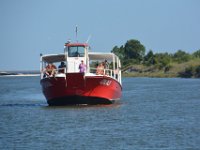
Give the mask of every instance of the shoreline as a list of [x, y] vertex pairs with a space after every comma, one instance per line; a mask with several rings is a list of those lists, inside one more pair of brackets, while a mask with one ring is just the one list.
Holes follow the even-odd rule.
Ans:
[[179, 76], [176, 74], [171, 74], [157, 73], [125, 73], [121, 75], [123, 76], [121, 77], [128, 77], [132, 78], [130, 77], [135, 78], [139, 77], [152, 78], [178, 78], [182, 79], [180, 78], [185, 79], [200, 79], [199, 77], [192, 77], [194, 76], [188, 77], [183, 77]]
[[5, 77], [20, 76], [40, 76], [40, 72], [35, 70], [30, 71], [32, 70], [28, 71], [22, 71], [18, 70], [20, 71], [0, 71], [0, 77]]
[[10, 74], [8, 75], [0, 75], [0, 77], [29, 77], [36, 76], [40, 76], [40, 74]]
[[[142, 73], [136, 72], [122, 73], [122, 77], [141, 77], [156, 78], [189, 78], [200, 79], [197, 77], [184, 77], [178, 76], [178, 74], [170, 72], [171, 73], [165, 73], [161, 71], [162, 72], [147, 72], [143, 73], [145, 72]], [[40, 74], [38, 73], [18, 73], [0, 72], [0, 77], [29, 77], [40, 76]]]

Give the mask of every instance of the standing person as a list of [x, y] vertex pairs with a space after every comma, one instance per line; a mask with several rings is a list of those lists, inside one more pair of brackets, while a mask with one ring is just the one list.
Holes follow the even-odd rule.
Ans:
[[84, 73], [86, 70], [86, 65], [85, 65], [83, 60], [81, 60], [81, 62], [79, 66], [80, 73]]
[[105, 62], [104, 60], [103, 65], [105, 70], [105, 74], [108, 75], [109, 75], [109, 64], [107, 60], [105, 58]]
[[105, 59], [104, 63], [104, 67], [105, 69], [109, 69], [109, 64], [107, 60]]

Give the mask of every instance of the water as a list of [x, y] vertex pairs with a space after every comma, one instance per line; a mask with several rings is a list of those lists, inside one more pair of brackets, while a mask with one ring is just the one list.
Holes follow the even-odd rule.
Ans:
[[83, 106], [51, 107], [48, 106], [44, 97], [41, 92], [39, 81], [39, 77], [0, 77], [0, 150], [21, 150], [26, 149], [33, 150], [37, 149], [46, 150], [84, 150], [101, 150], [108, 149], [114, 150], [118, 149], [122, 150], [161, 149], [187, 149], [191, 150], [196, 149], [200, 149], [200, 79], [179, 79], [175, 78], [171, 79], [147, 78], [123, 78], [123, 95], [121, 103], [107, 106]]

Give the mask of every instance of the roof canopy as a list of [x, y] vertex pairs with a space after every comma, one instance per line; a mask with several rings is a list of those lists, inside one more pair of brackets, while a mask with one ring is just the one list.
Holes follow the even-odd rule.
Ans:
[[56, 62], [66, 61], [65, 60], [65, 55], [63, 54], [49, 54], [51, 55], [46, 55], [42, 56], [42, 61], [49, 63]]
[[67, 43], [64, 45], [69, 47], [72, 46], [72, 47], [75, 46], [80, 46], [87, 47], [89, 45], [86, 43]]
[[[99, 53], [89, 52], [88, 55], [90, 60], [104, 60], [111, 61], [112, 63], [113, 59], [117, 59], [118, 58], [115, 54], [111, 53]], [[65, 61], [65, 55], [63, 54], [48, 54], [50, 55], [46, 55], [42, 56], [42, 61], [47, 62], [47, 63], [58, 62]]]
[[113, 59], [117, 57], [115, 54], [111, 53], [99, 53], [89, 52], [88, 55], [89, 55], [89, 59], [92, 60], [104, 60], [113, 61]]

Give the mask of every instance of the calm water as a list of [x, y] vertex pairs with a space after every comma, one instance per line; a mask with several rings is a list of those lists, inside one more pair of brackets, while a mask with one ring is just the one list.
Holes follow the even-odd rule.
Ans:
[[191, 150], [196, 149], [200, 149], [200, 79], [177, 79], [141, 78], [123, 78], [123, 96], [120, 103], [108, 106], [94, 106], [48, 107], [45, 99], [41, 92], [39, 81], [39, 77], [0, 77], [0, 150], [7, 150], [13, 149], [20, 150], [33, 150], [37, 149], [46, 150], [85, 150], [103, 150], [110, 149], [114, 150], [121, 149], [119, 150], [164, 149], [187, 149]]

